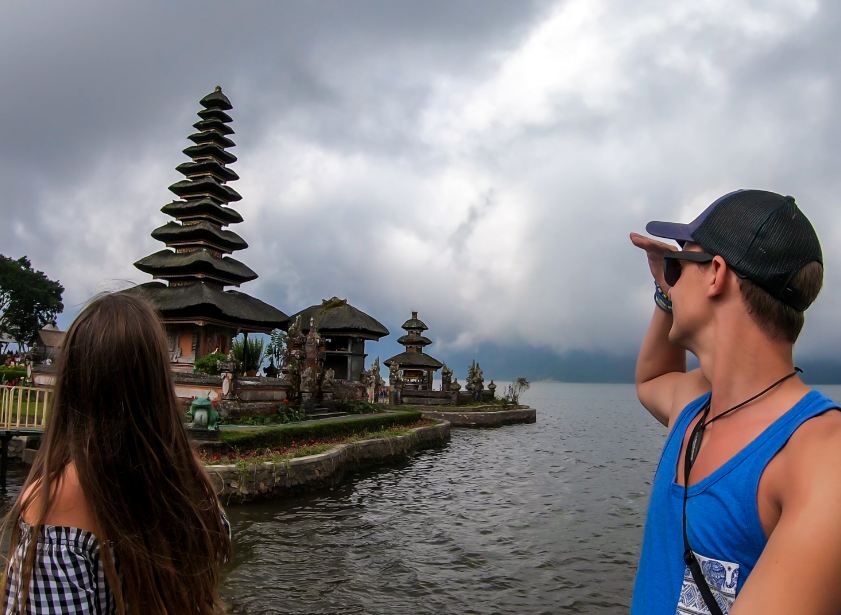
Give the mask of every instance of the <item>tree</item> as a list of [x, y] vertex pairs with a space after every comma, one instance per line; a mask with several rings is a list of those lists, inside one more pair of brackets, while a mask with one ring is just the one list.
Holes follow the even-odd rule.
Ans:
[[269, 337], [269, 342], [265, 349], [265, 356], [269, 361], [269, 365], [264, 368], [264, 376], [275, 378], [280, 374], [283, 367], [287, 350], [287, 333], [279, 329], [273, 329]]
[[270, 335], [270, 341], [266, 348], [266, 355], [278, 370], [283, 366], [288, 341], [286, 332], [279, 329], [274, 329]]
[[521, 393], [527, 390], [531, 385], [525, 377], [518, 377], [512, 384], [507, 387], [505, 398], [515, 404], [519, 403], [519, 397]]
[[61, 300], [64, 287], [57, 281], [50, 280], [43, 272], [33, 269], [28, 258], [24, 256], [16, 260], [0, 254], [0, 331], [5, 332], [16, 341], [22, 350], [34, 343], [41, 328], [54, 321], [57, 315], [63, 311], [63, 305]]

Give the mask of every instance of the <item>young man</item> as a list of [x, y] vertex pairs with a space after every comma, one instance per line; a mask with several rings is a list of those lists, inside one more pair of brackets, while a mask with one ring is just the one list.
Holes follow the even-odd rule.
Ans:
[[[631, 243], [645, 251], [656, 286], [655, 311], [638, 356], [636, 380], [639, 401], [670, 430], [653, 483], [631, 615], [722, 614], [737, 615], [838, 615], [841, 611], [841, 416], [835, 403], [800, 381], [793, 360], [793, 345], [803, 324], [803, 313], [820, 291], [823, 273], [821, 248], [813, 228], [791, 197], [758, 190], [740, 190], [718, 198], [690, 224], [650, 222], [646, 229], [649, 234], [677, 241], [682, 249], [633, 233]], [[686, 349], [698, 357], [701, 368], [686, 372]]]

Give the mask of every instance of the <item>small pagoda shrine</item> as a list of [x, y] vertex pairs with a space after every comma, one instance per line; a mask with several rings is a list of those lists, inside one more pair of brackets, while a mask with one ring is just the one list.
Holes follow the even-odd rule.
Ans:
[[227, 255], [247, 247], [247, 243], [236, 233], [224, 227], [244, 221], [240, 214], [227, 204], [241, 200], [240, 194], [226, 184], [239, 176], [227, 166], [238, 159], [226, 150], [236, 144], [228, 137], [234, 132], [228, 124], [233, 120], [226, 112], [233, 108], [229, 100], [218, 85], [215, 90], [200, 100], [199, 121], [192, 125], [197, 130], [187, 138], [194, 143], [183, 151], [191, 160], [175, 167], [186, 178], [168, 187], [178, 197], [160, 210], [175, 219], [152, 231], [151, 236], [168, 247], [136, 261], [135, 267], [159, 280], [140, 285], [126, 292], [140, 292], [153, 302], [161, 314], [169, 339], [171, 360], [188, 368], [202, 355], [216, 351], [227, 354], [233, 336], [239, 333], [258, 332], [268, 333], [276, 328], [285, 328], [288, 321], [286, 314], [266, 303], [239, 291], [225, 289], [258, 278], [257, 274], [243, 263]]
[[361, 379], [366, 355], [365, 341], [376, 341], [389, 334], [388, 328], [374, 318], [348, 303], [346, 299], [341, 299], [334, 296], [295, 314], [291, 318], [299, 323], [300, 332], [304, 335], [310, 334], [311, 323], [325, 343], [324, 370], [332, 369], [335, 379], [357, 381]]
[[432, 344], [432, 340], [422, 334], [429, 328], [418, 317], [418, 312], [412, 311], [410, 319], [404, 322], [402, 327], [407, 333], [396, 340], [407, 349], [405, 351], [386, 360], [384, 364], [391, 369], [400, 371], [399, 376], [404, 390], [432, 391], [433, 374], [444, 365], [429, 355], [424, 353], [423, 348]]

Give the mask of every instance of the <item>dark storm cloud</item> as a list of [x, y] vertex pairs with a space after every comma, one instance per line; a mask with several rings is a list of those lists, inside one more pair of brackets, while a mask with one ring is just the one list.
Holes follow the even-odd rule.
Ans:
[[[148, 233], [167, 219], [157, 210], [168, 200], [200, 97], [220, 82], [234, 104], [233, 114], [243, 223], [234, 228], [251, 246], [237, 255], [262, 277], [242, 288], [290, 313], [335, 294], [380, 318], [395, 334], [410, 310], [418, 310], [432, 329], [433, 354], [460, 356], [492, 345], [559, 353], [576, 350], [632, 355], [652, 307], [644, 260], [627, 242], [627, 233], [653, 218], [688, 220], [714, 197], [738, 186], [766, 187], [796, 195], [823, 237], [828, 272], [838, 267], [841, 226], [837, 216], [841, 83], [837, 35], [841, 10], [831, 3], [749, 2], [679, 3], [594, 0], [550, 3], [477, 2], [145, 3], [7, 3], [0, 24], [0, 180], [4, 184], [0, 253], [24, 255], [66, 285], [68, 312], [96, 290], [149, 279], [130, 264], [160, 247]], [[838, 343], [831, 308], [840, 293], [830, 279], [824, 296], [810, 313], [802, 348], [813, 355], [828, 355]]]
[[[2, 128], [0, 143], [0, 176], [8, 193], [5, 202], [37, 212], [39, 192], [79, 181], [104, 157], [122, 157], [128, 166], [141, 151], [174, 165], [181, 161], [178, 149], [200, 96], [219, 82], [238, 94], [237, 131], [257, 132], [266, 115], [282, 114], [300, 122], [290, 129], [312, 133], [318, 138], [349, 142], [355, 138], [353, 116], [365, 110], [350, 108], [357, 102], [367, 102], [360, 92], [391, 100], [391, 104], [412, 107], [412, 79], [430, 71], [456, 74], [480, 61], [484, 45], [491, 41], [506, 42], [535, 18], [530, 4], [498, 2], [466, 3], [264, 2], [235, 7], [222, 2], [151, 2], [122, 4], [83, 2], [7, 3], [0, 25], [0, 77], [6, 86], [0, 101]], [[374, 88], [353, 78], [359, 68], [377, 61], [390, 63], [396, 74], [386, 75], [399, 94], [389, 93], [386, 79]], [[301, 119], [298, 109], [309, 110]]]

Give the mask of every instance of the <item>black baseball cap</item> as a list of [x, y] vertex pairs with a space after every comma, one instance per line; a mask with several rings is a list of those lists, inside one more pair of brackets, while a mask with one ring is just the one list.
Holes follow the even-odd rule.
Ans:
[[708, 253], [721, 256], [729, 266], [741, 277], [747, 278], [784, 303], [799, 311], [804, 311], [812, 301], [790, 283], [794, 275], [811, 262], [823, 263], [819, 240], [810, 222], [797, 206], [794, 198], [763, 190], [743, 189], [720, 196], [694, 220], [687, 224], [654, 221], [647, 223], [646, 230], [651, 235], [676, 240], [681, 246], [688, 241], [698, 244]]

